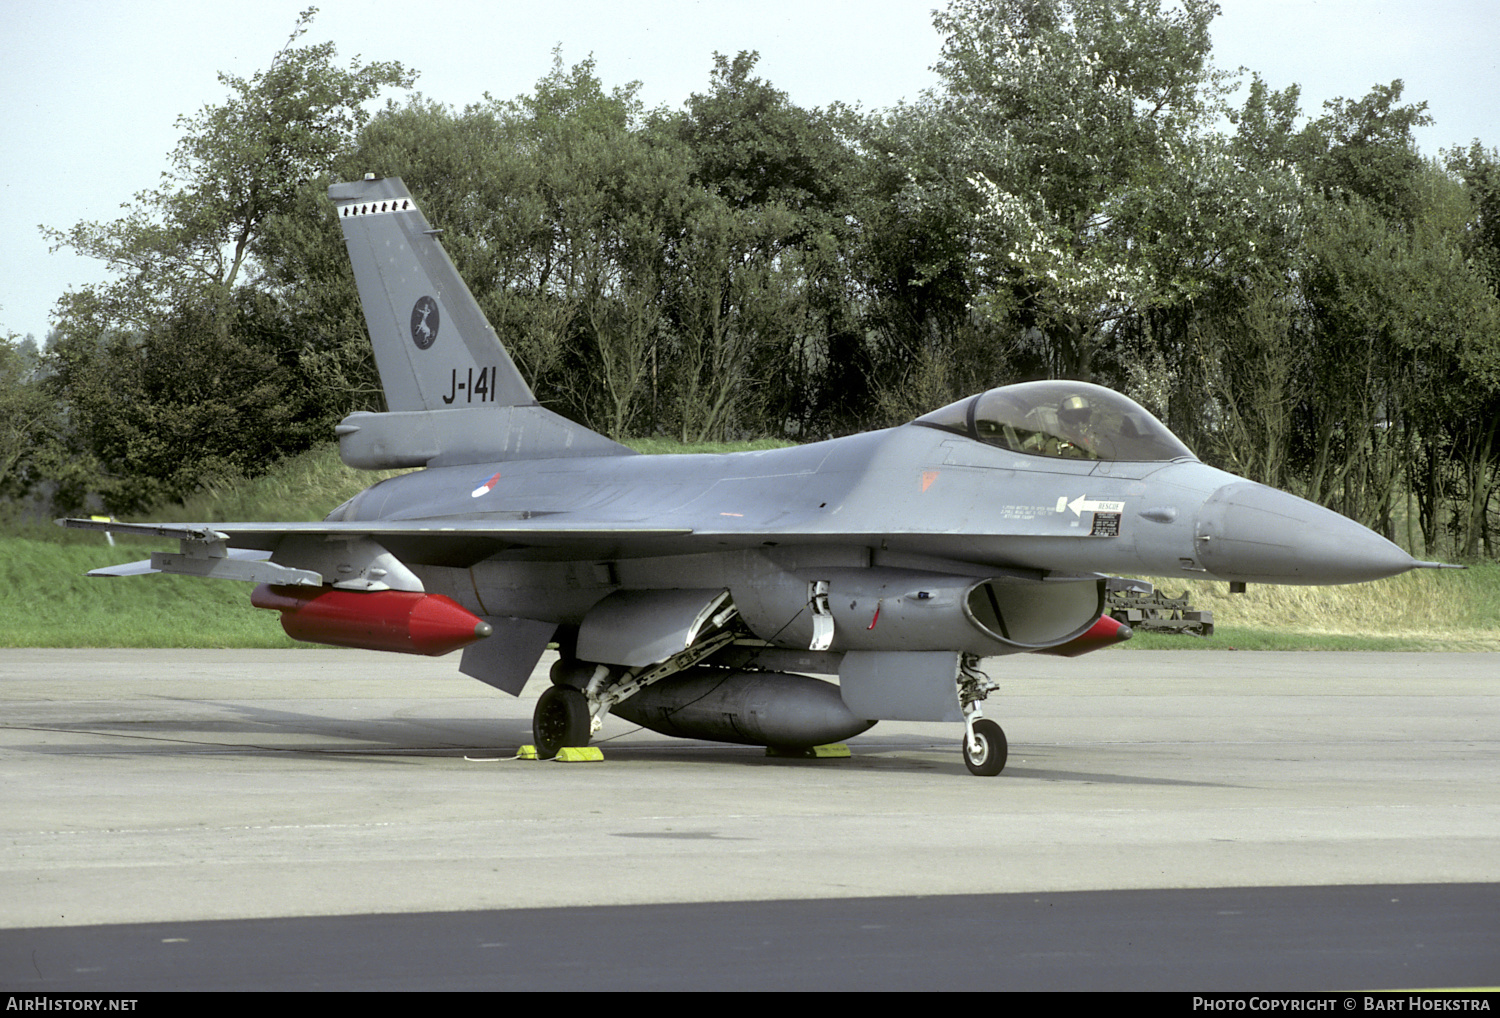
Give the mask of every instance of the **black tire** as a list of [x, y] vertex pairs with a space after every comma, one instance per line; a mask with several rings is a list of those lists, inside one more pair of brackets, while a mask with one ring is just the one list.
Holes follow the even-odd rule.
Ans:
[[563, 686], [552, 686], [543, 692], [537, 703], [533, 718], [533, 731], [538, 757], [542, 759], [553, 759], [561, 748], [588, 746], [591, 734], [591, 717], [586, 697], [578, 690]]
[[980, 719], [974, 723], [974, 734], [978, 747], [977, 753], [971, 750], [966, 736], [963, 741], [963, 753], [966, 766], [972, 774], [979, 776], [996, 776], [1003, 770], [1008, 756], [1008, 745], [1004, 732], [997, 723], [988, 719]]

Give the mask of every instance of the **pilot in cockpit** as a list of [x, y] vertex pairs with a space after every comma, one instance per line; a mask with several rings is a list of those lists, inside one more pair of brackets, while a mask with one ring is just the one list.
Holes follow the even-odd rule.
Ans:
[[918, 419], [915, 423], [969, 436], [994, 447], [1032, 455], [1109, 462], [1156, 462], [1193, 457], [1191, 452], [1143, 407], [1116, 393], [1088, 383], [1055, 380], [1021, 383], [992, 389], [980, 395], [945, 406]]
[[1065, 457], [1095, 459], [1099, 458], [1099, 442], [1093, 415], [1093, 407], [1087, 398], [1081, 395], [1072, 395], [1063, 400], [1057, 411], [1059, 426], [1059, 440], [1058, 455]]
[[1037, 405], [1026, 414], [1027, 438], [1022, 445], [1022, 450], [1053, 457], [1085, 459], [1099, 459], [1097, 436], [1092, 405], [1086, 397], [1076, 394], [1065, 397], [1058, 405]]

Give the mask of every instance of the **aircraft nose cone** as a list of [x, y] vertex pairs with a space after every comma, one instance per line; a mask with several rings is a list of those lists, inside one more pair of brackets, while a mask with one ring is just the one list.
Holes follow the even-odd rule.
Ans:
[[1346, 517], [1298, 497], [1247, 480], [1222, 486], [1208, 498], [1198, 516], [1195, 537], [1198, 561], [1210, 572], [1225, 580], [1290, 584], [1336, 584], [1362, 582], [1399, 574], [1417, 566], [1418, 562], [1396, 545]]

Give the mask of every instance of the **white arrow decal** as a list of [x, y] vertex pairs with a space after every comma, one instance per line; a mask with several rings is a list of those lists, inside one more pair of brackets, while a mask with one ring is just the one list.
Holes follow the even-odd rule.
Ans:
[[1118, 513], [1124, 511], [1124, 503], [1120, 501], [1098, 501], [1090, 500], [1084, 495], [1066, 504], [1079, 517], [1083, 511], [1100, 512], [1111, 512]]

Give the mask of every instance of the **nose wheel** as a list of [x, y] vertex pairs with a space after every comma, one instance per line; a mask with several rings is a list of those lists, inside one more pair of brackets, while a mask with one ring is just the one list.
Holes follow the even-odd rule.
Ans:
[[982, 718], [973, 721], [972, 729], [967, 732], [963, 744], [963, 753], [966, 766], [971, 773], [978, 776], [996, 776], [1003, 770], [1008, 756], [1008, 744], [1003, 731], [999, 725], [991, 720]]

